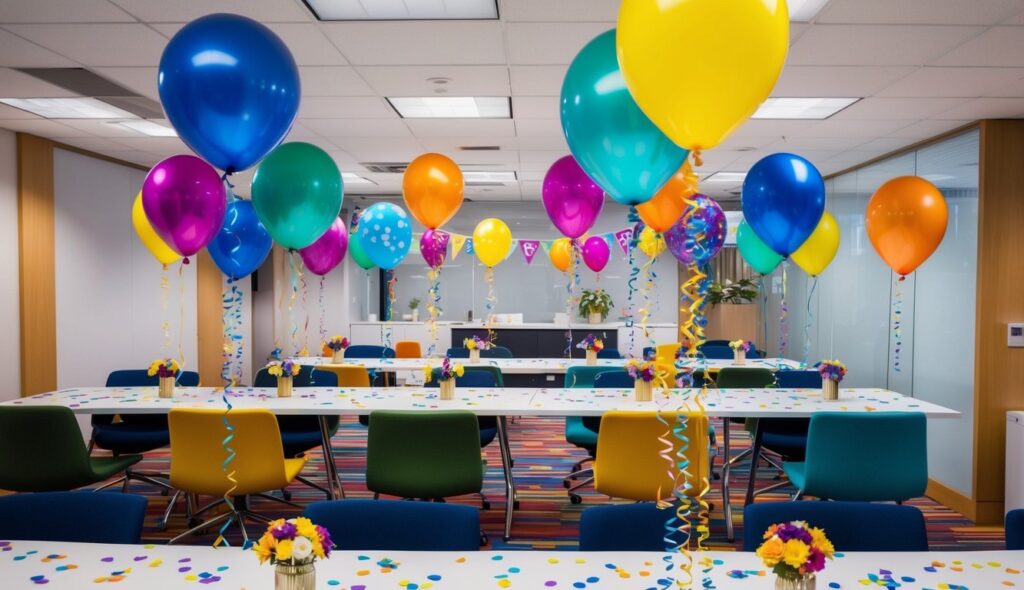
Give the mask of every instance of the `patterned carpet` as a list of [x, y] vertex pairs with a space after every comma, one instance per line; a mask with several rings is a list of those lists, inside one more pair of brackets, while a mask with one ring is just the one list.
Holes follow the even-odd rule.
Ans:
[[[490, 549], [576, 549], [580, 511], [588, 507], [609, 502], [608, 498], [589, 490], [583, 491], [582, 505], [571, 505], [562, 484], [562, 478], [585, 453], [564, 442], [563, 420], [558, 418], [520, 418], [510, 425], [510, 437], [515, 464], [515, 479], [519, 490], [520, 508], [515, 515], [512, 540], [507, 543], [502, 540], [504, 509], [504, 491], [499, 451], [495, 442], [484, 451], [489, 465], [484, 491], [491, 501], [491, 509], [481, 512], [482, 525], [490, 540]], [[937, 550], [964, 549], [1003, 549], [1003, 533], [1000, 527], [977, 527], [955, 512], [926, 498], [910, 502], [925, 513], [931, 549]], [[366, 429], [346, 417], [333, 443], [348, 498], [373, 497], [366, 489], [364, 480]], [[737, 545], [730, 544], [726, 539], [719, 482], [714, 482], [708, 499], [716, 508], [711, 514], [711, 548], [735, 549], [742, 538], [742, 507], [748, 471], [745, 465], [734, 471], [732, 494], [737, 523]], [[146, 495], [150, 500], [144, 538], [148, 542], [162, 542], [186, 529], [186, 521], [180, 503], [166, 531], [159, 531], [155, 526], [169, 499], [152, 486], [133, 482], [131, 492]], [[252, 504], [256, 511], [272, 517], [295, 515], [296, 509], [270, 500], [258, 499]], [[139, 470], [167, 472], [169, 459], [168, 453], [151, 453], [139, 466]], [[324, 493], [296, 483], [289, 490], [298, 504], [324, 499]], [[321, 454], [315, 451], [303, 473], [314, 481], [323, 482], [325, 473]], [[781, 489], [758, 497], [759, 502], [787, 500], [792, 490]], [[735, 453], [748, 446], [749, 439], [740, 426], [733, 437]], [[768, 469], [759, 469], [759, 478], [765, 486], [773, 482], [774, 473]], [[196, 544], [211, 543], [215, 535], [193, 536], [184, 542]], [[478, 498], [467, 496], [448, 500], [479, 506]], [[227, 537], [235, 544], [242, 538], [236, 528]], [[254, 523], [247, 526], [250, 534], [259, 534], [261, 527]]]

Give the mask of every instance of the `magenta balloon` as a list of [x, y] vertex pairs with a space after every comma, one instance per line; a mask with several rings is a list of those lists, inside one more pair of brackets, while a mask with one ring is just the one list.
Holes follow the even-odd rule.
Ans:
[[222, 225], [226, 210], [226, 193], [223, 182], [215, 169], [198, 157], [187, 155], [176, 155], [159, 162], [147, 175], [142, 188], [142, 201], [145, 214], [156, 232], [171, 249], [185, 257], [194, 255], [214, 239]]
[[608, 263], [610, 255], [610, 248], [607, 241], [604, 238], [596, 236], [590, 236], [584, 243], [582, 249], [582, 257], [585, 264], [594, 272], [601, 272]]
[[595, 223], [604, 203], [604, 191], [587, 175], [571, 155], [560, 159], [553, 164], [545, 175], [542, 187], [542, 195], [543, 203], [549, 217], [560, 232], [567, 237], [575, 239], [586, 233]]
[[423, 234], [420, 241], [420, 250], [422, 255], [428, 266], [435, 269], [441, 266], [444, 262], [450, 237], [449, 233], [435, 229], [427, 229]]
[[340, 218], [336, 218], [332, 224], [324, 234], [310, 245], [299, 250], [302, 259], [305, 266], [316, 275], [323, 276], [327, 274], [343, 260], [348, 248], [348, 235], [345, 223]]

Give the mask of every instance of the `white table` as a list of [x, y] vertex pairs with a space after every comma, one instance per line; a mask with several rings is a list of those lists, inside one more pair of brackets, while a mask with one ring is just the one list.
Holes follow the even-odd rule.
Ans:
[[[469, 359], [451, 359], [467, 367], [478, 366], [494, 366], [499, 368], [503, 374], [565, 374], [570, 366], [586, 366], [586, 359], [540, 358], [517, 358], [511, 359], [485, 358], [478, 364], [469, 363]], [[421, 371], [426, 366], [439, 366], [442, 359], [410, 358], [398, 358], [394, 359], [347, 359], [340, 365], [359, 365], [371, 370], [384, 372], [407, 371]], [[769, 358], [765, 359], [748, 359], [742, 368], [766, 368], [774, 370], [793, 369], [802, 369], [807, 367], [798, 361], [781, 358]], [[726, 367], [738, 367], [732, 359], [722, 360], [709, 359], [703, 360], [679, 359], [676, 365], [682, 369], [705, 369], [709, 371], [717, 371]], [[313, 366], [334, 365], [330, 357], [296, 357], [291, 359], [304, 366]], [[612, 369], [624, 367], [628, 359], [598, 359], [597, 366]]]
[[[632, 389], [478, 388], [457, 388], [454, 401], [441, 401], [437, 388], [296, 388], [293, 398], [278, 398], [274, 388], [236, 388], [227, 395], [234, 408], [263, 408], [280, 415], [320, 415], [322, 442], [331, 496], [336, 497], [335, 485], [345, 496], [336, 470], [325, 415], [366, 415], [378, 410], [466, 410], [481, 416], [498, 416], [498, 437], [506, 486], [505, 538], [509, 538], [516, 496], [506, 421], [507, 416], [600, 416], [609, 411], [695, 409], [696, 389], [679, 389], [657, 392], [651, 402], [636, 402]], [[818, 389], [736, 389], [708, 390], [702, 401], [708, 417], [784, 418], [807, 418], [817, 411], [871, 412], [876, 411], [921, 412], [931, 418], [955, 418], [959, 412], [883, 389], [857, 389], [843, 388], [838, 401], [825, 402]], [[178, 388], [173, 399], [159, 399], [156, 386], [67, 389], [4, 402], [5, 405], [42, 406], [64, 406], [79, 414], [167, 413], [171, 408], [224, 408], [223, 390], [211, 388]], [[724, 512], [731, 539], [731, 508], [727, 469], [722, 476]]]
[[[665, 576], [667, 553], [514, 551], [496, 552], [407, 552], [374, 550], [357, 552], [334, 552], [330, 559], [317, 563], [317, 590], [344, 590], [505, 588], [539, 590], [644, 590], [662, 585], [657, 582]], [[242, 549], [176, 545], [144, 546], [24, 541], [0, 541], [0, 566], [6, 590], [38, 588], [37, 580], [54, 589], [103, 588], [111, 576], [118, 578], [113, 588], [159, 590], [202, 587], [255, 590], [273, 589], [273, 566], [259, 566], [255, 555]], [[955, 588], [986, 590], [1024, 585], [1024, 552], [998, 551], [961, 552], [847, 553], [827, 563], [817, 582], [818, 590], [886, 587], [870, 581], [890, 577], [898, 582], [900, 590]], [[703, 588], [705, 579], [721, 590], [770, 590], [775, 579], [753, 553], [710, 551], [693, 553], [693, 589]], [[673, 574], [678, 576], [683, 557], [673, 553]], [[388, 560], [398, 565], [386, 572], [379, 564]]]

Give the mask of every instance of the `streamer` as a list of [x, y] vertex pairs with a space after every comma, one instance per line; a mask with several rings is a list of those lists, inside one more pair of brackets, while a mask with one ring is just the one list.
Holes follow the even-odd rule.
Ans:
[[188, 264], [187, 258], [183, 258], [182, 262], [179, 266], [178, 280], [179, 282], [179, 313], [178, 336], [178, 355], [180, 360], [179, 365], [182, 371], [186, 368], [186, 359], [184, 353], [183, 344], [185, 305], [185, 286], [183, 276], [184, 267]]
[[760, 304], [761, 308], [761, 320], [763, 332], [763, 337], [762, 344], [767, 350], [768, 342], [768, 320], [767, 316], [768, 304], [768, 293], [765, 282], [765, 275], [762, 274], [759, 279], [759, 285], [761, 296], [761, 300]]
[[440, 304], [441, 300], [440, 291], [440, 281], [441, 267], [428, 269], [427, 275], [430, 285], [428, 291], [427, 309], [429, 313], [428, 327], [431, 337], [431, 342], [428, 348], [427, 357], [432, 358], [435, 353], [438, 341], [438, 328], [437, 321], [441, 314], [442, 310]]
[[[231, 512], [235, 510], [231, 494], [237, 487], [236, 471], [230, 468], [237, 454], [231, 445], [235, 430], [228, 417], [233, 407], [229, 398], [241, 375], [244, 341], [240, 331], [242, 320], [243, 292], [238, 288], [233, 279], [228, 279], [222, 294], [222, 322], [223, 336], [221, 377], [224, 382], [222, 393], [222, 400], [225, 406], [222, 422], [227, 433], [221, 444], [225, 453], [225, 459], [222, 463], [222, 469], [231, 485], [224, 495], [224, 499]], [[231, 545], [224, 535], [231, 522], [227, 520], [219, 530], [218, 536], [213, 543], [214, 547]]]
[[492, 343], [496, 342], [496, 334], [494, 330], [494, 311], [496, 306], [497, 298], [495, 291], [494, 280], [494, 271], [493, 267], [487, 267], [485, 271], [485, 279], [487, 286], [486, 312], [487, 311], [486, 327], [488, 335], [488, 341]]
[[295, 322], [293, 313], [295, 304], [299, 289], [299, 280], [301, 276], [301, 271], [298, 267], [296, 259], [297, 255], [296, 251], [290, 251], [288, 255], [291, 292], [287, 310], [287, 316], [288, 320], [291, 325], [291, 345], [293, 354], [299, 350], [298, 343], [298, 323]]
[[570, 241], [570, 272], [567, 273], [567, 285], [566, 314], [567, 318], [566, 347], [564, 351], [565, 358], [571, 358], [573, 342], [572, 330], [573, 308], [575, 300], [574, 294], [574, 290], [577, 291], [581, 281], [579, 270], [579, 265], [581, 257], [581, 253], [578, 241], [574, 239]]
[[302, 331], [303, 346], [298, 356], [304, 357], [309, 356], [309, 349], [308, 332], [310, 316], [307, 300], [307, 295], [308, 287], [305, 273], [302, 272], [302, 265], [299, 265], [299, 277], [301, 296], [301, 304], [304, 315], [304, 321]]
[[788, 330], [786, 321], [788, 312], [787, 301], [787, 280], [788, 260], [784, 260], [782, 264], [782, 294], [780, 302], [779, 349], [779, 358], [785, 358], [787, 343], [787, 336]]
[[817, 285], [818, 279], [816, 275], [812, 280], [812, 286], [808, 294], [806, 310], [806, 320], [804, 330], [805, 349], [803, 363], [805, 366], [808, 362], [810, 349], [811, 346], [810, 331], [813, 321], [812, 301]]
[[[636, 206], [631, 206], [627, 215], [627, 220], [633, 228], [632, 232], [628, 235], [628, 251], [627, 258], [630, 269], [630, 274], [627, 284], [628, 289], [626, 310], [625, 327], [629, 329], [629, 348], [631, 357], [635, 357], [635, 330], [632, 329], [634, 325], [634, 311], [633, 306], [637, 280], [640, 270], [636, 263], [635, 252], [638, 244], [641, 227], [637, 226], [641, 221]], [[624, 230], [615, 235], [622, 234], [625, 238]]]
[[318, 326], [319, 340], [322, 346], [327, 340], [327, 334], [325, 324], [325, 289], [324, 285], [325, 281], [325, 276], [320, 276], [318, 283], [318, 301], [319, 315]]
[[163, 336], [163, 357], [169, 357], [172, 345], [172, 338], [170, 328], [169, 303], [170, 293], [170, 289], [167, 265], [162, 265], [160, 284], [161, 292], [160, 296], [161, 314], [162, 319], [161, 328]]
[[893, 303], [893, 320], [892, 318], [894, 346], [893, 368], [895, 372], [902, 373], [901, 351], [902, 347], [902, 302], [903, 296], [902, 287], [905, 277], [901, 275], [896, 282]]

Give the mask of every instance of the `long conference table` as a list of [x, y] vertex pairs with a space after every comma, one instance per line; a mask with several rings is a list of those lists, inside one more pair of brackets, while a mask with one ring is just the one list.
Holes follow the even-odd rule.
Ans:
[[[470, 363], [468, 359], [451, 359], [467, 367], [480, 366], [493, 366], [499, 368], [503, 374], [565, 374], [569, 367], [577, 367], [586, 366], [586, 359], [544, 358], [484, 358], [478, 363]], [[440, 359], [404, 358], [345, 359], [342, 363], [334, 363], [330, 357], [293, 357], [292, 360], [304, 366], [346, 365], [351, 366], [359, 366], [379, 372], [420, 371], [426, 366], [440, 366]], [[689, 369], [701, 369], [714, 372], [726, 367], [753, 368], [767, 368], [773, 370], [797, 370], [806, 368], [805, 364], [790, 359], [780, 358], [748, 359], [744, 365], [736, 365], [732, 359], [697, 359], [681, 358], [676, 361], [676, 366], [682, 370]], [[598, 359], [596, 366], [611, 369], [624, 368], [628, 359]]]
[[[469, 411], [481, 416], [496, 416], [506, 496], [504, 538], [511, 538], [512, 519], [517, 499], [506, 418], [510, 416], [600, 416], [609, 411], [696, 410], [700, 389], [674, 389], [657, 391], [652, 401], [638, 402], [632, 389], [544, 388], [457, 388], [453, 400], [439, 400], [439, 389], [416, 387], [357, 388], [297, 388], [292, 398], [278, 398], [274, 388], [236, 388], [228, 392], [218, 388], [177, 388], [172, 399], [159, 398], [157, 387], [97, 387], [66, 389], [8, 401], [5, 405], [28, 406], [64, 406], [79, 414], [161, 414], [175, 408], [224, 408], [226, 396], [234, 408], [262, 408], [279, 415], [319, 415], [323, 450], [331, 497], [344, 496], [330, 441], [327, 416], [359, 416], [382, 410], [431, 411], [440, 409]], [[820, 389], [734, 389], [708, 389], [699, 402], [710, 418], [807, 418], [819, 411], [869, 412], [873, 411], [920, 412], [931, 418], [956, 418], [959, 412], [888, 390], [867, 388], [841, 389], [839, 401], [823, 401]], [[731, 526], [732, 512], [726, 471], [722, 476], [724, 514], [727, 524]]]
[[[674, 586], [669, 578], [692, 581], [680, 587], [738, 590], [763, 590], [773, 587], [773, 573], [751, 552], [691, 551], [688, 557], [678, 553], [531, 551], [412, 552], [369, 550], [365, 551], [335, 551], [329, 559], [316, 563], [317, 589], [338, 590], [505, 588], [539, 590], [635, 590]], [[258, 564], [255, 554], [236, 547], [215, 549], [209, 546], [161, 545], [126, 545], [0, 540], [0, 569], [5, 590], [36, 588], [41, 584], [58, 589], [79, 589], [116, 582], [117, 589], [168, 590], [200, 586], [253, 590], [271, 590], [274, 586], [273, 566]], [[817, 577], [818, 590], [876, 587], [910, 590], [940, 589], [987, 590], [1024, 585], [1024, 552], [1004, 551], [839, 553]], [[692, 578], [680, 573], [680, 567], [692, 561]], [[675, 567], [666, 573], [669, 562]]]

